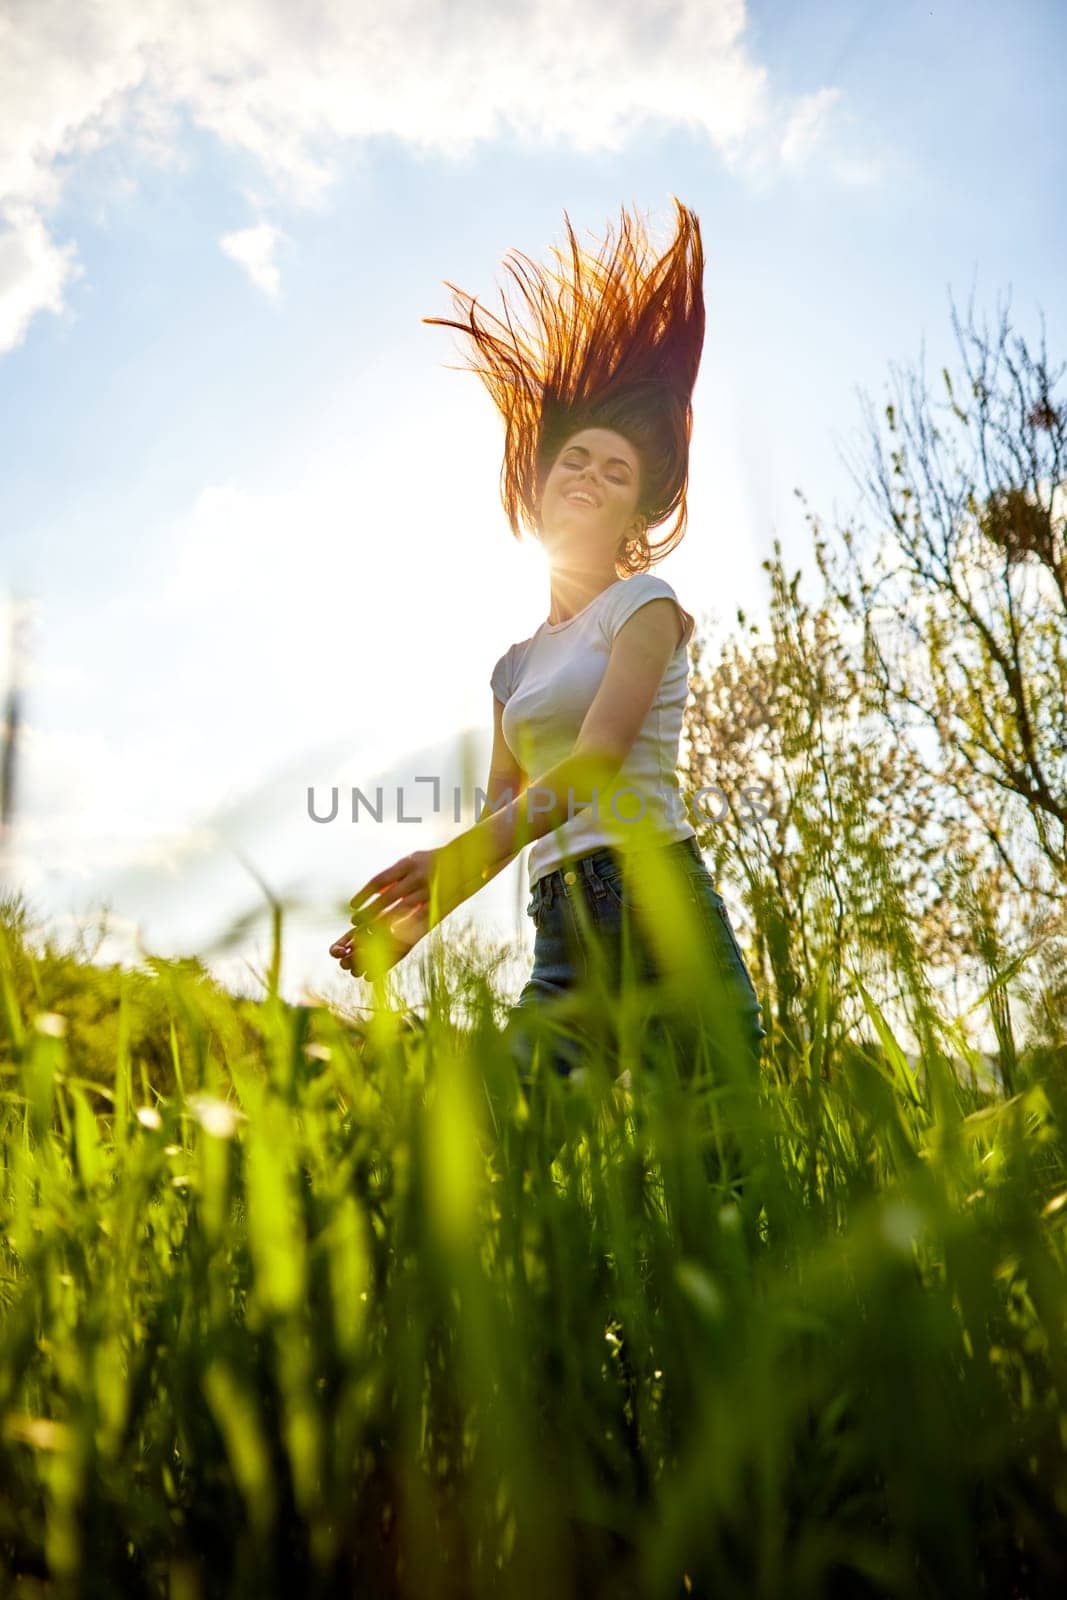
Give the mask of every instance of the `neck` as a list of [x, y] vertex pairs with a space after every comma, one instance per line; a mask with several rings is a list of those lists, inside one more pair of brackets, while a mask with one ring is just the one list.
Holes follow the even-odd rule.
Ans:
[[553, 625], [567, 620], [581, 610], [608, 586], [617, 581], [618, 575], [613, 565], [593, 568], [553, 567], [550, 576], [550, 604], [548, 622]]

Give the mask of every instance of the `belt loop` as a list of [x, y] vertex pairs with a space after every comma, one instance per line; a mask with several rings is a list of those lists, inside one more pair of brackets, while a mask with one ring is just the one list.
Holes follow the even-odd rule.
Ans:
[[580, 866], [588, 887], [598, 901], [603, 898], [606, 892], [602, 881], [597, 870], [593, 855], [588, 855], [580, 861]]

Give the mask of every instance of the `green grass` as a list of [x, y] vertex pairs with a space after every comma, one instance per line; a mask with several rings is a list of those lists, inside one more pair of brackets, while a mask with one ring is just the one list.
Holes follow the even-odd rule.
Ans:
[[916, 1073], [870, 995], [870, 1041], [811, 1039], [799, 1053], [773, 1034], [756, 1091], [722, 1075], [682, 1085], [634, 1055], [629, 1093], [613, 1082], [619, 1063], [594, 1059], [582, 1085], [543, 1084], [527, 1106], [500, 1040], [500, 998], [478, 971], [439, 972], [418, 1027], [382, 994], [364, 1026], [328, 1008], [230, 998], [193, 964], [157, 962], [145, 973], [103, 969], [33, 942], [11, 903], [0, 930], [3, 1066], [0, 1303], [0, 1569], [3, 1593], [27, 1596], [401, 1596], [419, 1600], [668, 1598], [1058, 1595], [1067, 1552], [1067, 1062], [1054, 1051], [1020, 1051], [1010, 1099], [977, 1094], [949, 1019], [934, 1019]]

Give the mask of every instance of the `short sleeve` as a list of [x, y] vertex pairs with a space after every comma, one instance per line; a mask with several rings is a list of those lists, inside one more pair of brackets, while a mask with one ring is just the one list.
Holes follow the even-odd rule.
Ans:
[[495, 697], [505, 705], [510, 696], [511, 690], [511, 653], [510, 648], [497, 662], [491, 674], [490, 683]]
[[681, 607], [673, 587], [661, 577], [647, 572], [635, 575], [620, 585], [604, 617], [604, 629], [610, 645], [624, 624], [637, 610], [653, 599], [666, 598], [672, 600], [684, 625], [684, 632], [679, 646], [688, 646], [695, 627], [695, 619]]

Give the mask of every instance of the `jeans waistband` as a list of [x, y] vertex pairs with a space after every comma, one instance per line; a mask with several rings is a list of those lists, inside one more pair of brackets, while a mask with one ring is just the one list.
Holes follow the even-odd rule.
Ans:
[[[552, 870], [538, 878], [532, 887], [532, 903], [535, 907], [540, 899], [550, 904], [555, 896], [566, 894], [565, 874], [569, 871], [581, 876], [591, 886], [596, 879], [598, 867], [605, 864], [624, 870], [627, 857], [634, 853], [604, 845], [582, 856], [574, 858], [570, 864]], [[681, 839], [651, 848], [668, 852], [684, 853], [702, 866], [706, 865], [694, 835], [687, 835]]]

